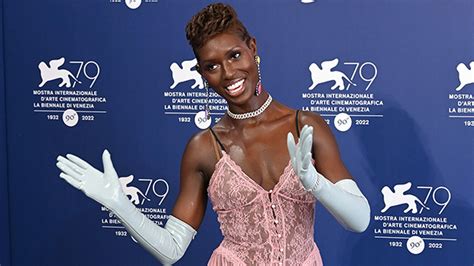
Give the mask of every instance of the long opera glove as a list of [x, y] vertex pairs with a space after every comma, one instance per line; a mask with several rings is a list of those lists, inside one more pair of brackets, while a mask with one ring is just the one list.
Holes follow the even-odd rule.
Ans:
[[74, 187], [82, 191], [89, 197], [108, 208], [120, 219], [122, 223], [132, 236], [146, 249], [164, 265], [171, 265], [181, 258], [184, 254], [191, 241], [195, 237], [196, 232], [191, 226], [171, 215], [164, 228], [159, 226], [145, 216], [134, 206], [123, 192], [116, 172], [112, 163], [110, 153], [105, 149], [102, 155], [104, 174], [93, 167], [87, 162], [76, 156], [69, 154], [66, 157], [58, 156], [57, 167], [62, 171], [60, 177], [64, 179]]
[[293, 169], [298, 176], [304, 188], [315, 196], [345, 229], [356, 232], [364, 232], [370, 223], [370, 207], [367, 200], [358, 187], [354, 180], [350, 179], [342, 179], [334, 184], [322, 175], [318, 173], [312, 162], [312, 156], [311, 152], [313, 136], [313, 127], [305, 125], [302, 130], [300, 140], [296, 146], [292, 133], [288, 133], [287, 142], [288, 148]]

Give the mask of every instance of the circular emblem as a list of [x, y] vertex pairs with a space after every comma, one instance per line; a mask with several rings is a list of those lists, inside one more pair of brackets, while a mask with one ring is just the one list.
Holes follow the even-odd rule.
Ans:
[[337, 130], [341, 131], [342, 132], [348, 131], [351, 128], [352, 124], [352, 120], [350, 116], [348, 114], [344, 113], [339, 113], [334, 119], [334, 124]]
[[131, 9], [136, 9], [141, 5], [142, 1], [143, 0], [125, 0], [126, 5]]
[[62, 117], [64, 124], [68, 126], [69, 127], [73, 127], [77, 124], [79, 120], [79, 116], [77, 112], [75, 110], [71, 109], [66, 109], [68, 110], [65, 110], [62, 116]]
[[199, 111], [195, 116], [194, 121], [197, 127], [201, 129], [205, 129], [209, 127], [211, 124], [212, 119], [206, 117], [206, 112], [204, 111]]
[[416, 255], [422, 253], [425, 247], [425, 244], [423, 239], [417, 236], [412, 236], [407, 240], [407, 244], [406, 245], [409, 252]]

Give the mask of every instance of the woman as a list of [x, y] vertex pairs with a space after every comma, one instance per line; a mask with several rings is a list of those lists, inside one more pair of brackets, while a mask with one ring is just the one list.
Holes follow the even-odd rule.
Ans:
[[[340, 159], [336, 142], [325, 122], [319, 115], [309, 112], [297, 112], [272, 99], [261, 83], [256, 41], [247, 31], [231, 7], [223, 4], [212, 4], [195, 15], [186, 27], [186, 34], [198, 61], [198, 70], [210, 88], [227, 100], [229, 112], [211, 129], [200, 132], [191, 138], [184, 152], [181, 167], [180, 192], [172, 214], [163, 229], [142, 215], [121, 191], [108, 151], [103, 154], [104, 174], [74, 155], [59, 156], [57, 166], [62, 170], [61, 177], [115, 213], [130, 233], [163, 264], [172, 264], [182, 257], [202, 222], [208, 195], [218, 216], [224, 238], [209, 260], [209, 265], [322, 265], [320, 254], [313, 239], [314, 209], [315, 200], [319, 200], [346, 229], [361, 232], [368, 226], [370, 209], [368, 203]], [[296, 146], [293, 136], [298, 136], [299, 140]]]

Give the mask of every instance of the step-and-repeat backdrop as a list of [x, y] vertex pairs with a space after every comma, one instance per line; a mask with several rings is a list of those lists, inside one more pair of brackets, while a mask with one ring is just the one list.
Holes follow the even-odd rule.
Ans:
[[[51, 0], [43, 1], [3, 0], [3, 49], [5, 77], [0, 96], [2, 122], [0, 129], [0, 151], [1, 265], [32, 265], [156, 265], [156, 261], [131, 238], [114, 215], [60, 179], [55, 164], [58, 154], [75, 153], [102, 170], [101, 155], [104, 148], [109, 149], [127, 194], [136, 206], [157, 224], [163, 225], [171, 211], [179, 189], [179, 166], [184, 147], [191, 136], [206, 126], [200, 117], [205, 101], [202, 79], [194, 69], [195, 58], [185, 38], [184, 28], [191, 16], [206, 5], [208, 1], [135, 0]], [[345, 231], [321, 205], [316, 207], [315, 237], [326, 265], [472, 265], [474, 261], [473, 229], [474, 115], [474, 4], [472, 0], [435, 1], [411, 0], [316, 1], [311, 4], [296, 0], [240, 1], [229, 1], [257, 41], [261, 63], [263, 83], [273, 97], [291, 107], [320, 113], [330, 126], [337, 139], [344, 161], [371, 203], [371, 224], [365, 233], [357, 234]], [[177, 265], [204, 265], [222, 238], [214, 212], [208, 207], [203, 223], [185, 256]], [[210, 102], [213, 125], [226, 110], [226, 101], [211, 93]]]
[[[6, 264], [9, 260], [9, 237], [8, 214], [7, 174], [6, 151], [6, 137], [5, 139], [6, 132], [5, 113], [5, 103], [4, 74], [4, 64], [3, 60], [0, 60], [0, 264]], [[0, 53], [3, 59], [3, 37], [0, 37]], [[0, 36], [3, 36], [3, 27], [0, 27]], [[3, 5], [0, 5], [0, 11], [3, 15]]]

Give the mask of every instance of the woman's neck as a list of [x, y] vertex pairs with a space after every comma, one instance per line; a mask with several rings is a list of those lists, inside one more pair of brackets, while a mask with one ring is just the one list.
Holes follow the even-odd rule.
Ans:
[[260, 108], [265, 102], [268, 99], [269, 95], [266, 90], [262, 90], [261, 94], [258, 96], [254, 96], [246, 102], [240, 105], [230, 104], [228, 105], [229, 111], [235, 114], [241, 114], [245, 113], [252, 112]]

